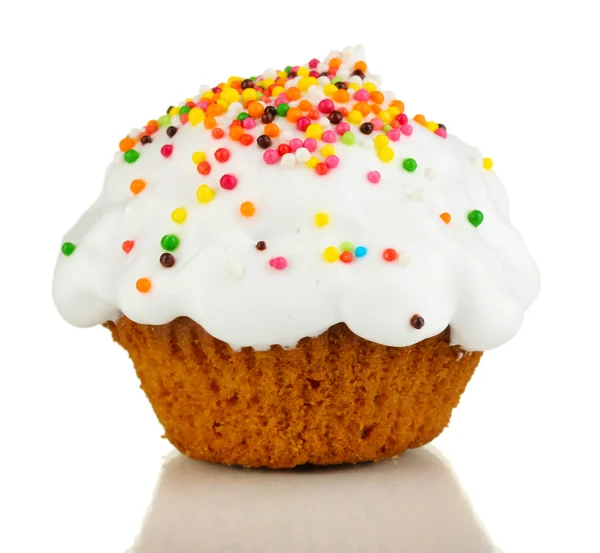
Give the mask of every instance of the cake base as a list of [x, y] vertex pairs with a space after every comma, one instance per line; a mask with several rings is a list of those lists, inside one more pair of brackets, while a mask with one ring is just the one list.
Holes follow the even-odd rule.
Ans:
[[191, 458], [227, 464], [288, 468], [307, 463], [322, 465], [361, 462], [393, 457], [408, 449], [429, 443], [447, 426], [452, 412], [479, 362], [481, 352], [466, 353], [459, 347], [449, 345], [449, 330], [411, 346], [401, 348], [384, 346], [359, 338], [343, 324], [337, 324], [318, 337], [302, 339], [293, 350], [274, 346], [269, 351], [255, 351], [250, 347], [235, 352], [225, 343], [213, 337], [191, 319], [182, 317], [162, 326], [142, 325], [122, 316], [114, 323], [106, 323], [115, 340], [129, 352], [144, 391], [165, 431], [165, 436], [181, 452]]

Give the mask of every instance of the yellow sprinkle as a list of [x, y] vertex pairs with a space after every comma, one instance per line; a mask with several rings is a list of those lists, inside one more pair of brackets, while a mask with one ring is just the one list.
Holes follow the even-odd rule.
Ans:
[[319, 158], [313, 156], [306, 162], [306, 166], [310, 168], [310, 169], [314, 169], [319, 162]]
[[248, 103], [257, 99], [258, 95], [257, 91], [253, 88], [247, 88], [243, 90], [242, 95], [242, 102], [244, 106]]
[[202, 95], [202, 99], [210, 100], [214, 97], [215, 93], [210, 90], [208, 91], [207, 91]]
[[199, 151], [197, 151], [192, 154], [192, 159], [193, 163], [197, 165], [201, 163], [206, 160], [206, 156], [205, 152]]
[[360, 89], [361, 88], [359, 84], [357, 83], [350, 83], [348, 86], [348, 88], [356, 91]]
[[392, 114], [387, 110], [383, 110], [379, 112], [378, 117], [385, 123], [390, 123], [393, 118]]
[[312, 138], [318, 140], [320, 139], [324, 131], [323, 127], [319, 124], [314, 123], [309, 125], [306, 129], [306, 134], [307, 138]]
[[328, 144], [321, 149], [321, 153], [323, 157], [327, 157], [333, 155], [334, 155], [335, 151], [334, 145]]
[[299, 81], [297, 87], [302, 91], [307, 91], [310, 86], [317, 85], [318, 83], [317, 79], [314, 77], [306, 76], [308, 77], [302, 77]]
[[369, 92], [372, 92], [376, 90], [377, 88], [374, 82], [367, 82], [363, 84], [363, 88]]
[[386, 146], [377, 150], [377, 154], [380, 160], [386, 163], [391, 161], [394, 157], [394, 152], [390, 147]]
[[425, 125], [427, 129], [428, 129], [432, 132], [435, 132], [439, 127], [440, 126], [436, 123], [432, 121], [428, 121]]
[[490, 158], [484, 158], [483, 161], [483, 168], [487, 170], [492, 170], [493, 166], [493, 160]]
[[284, 71], [279, 71], [277, 74], [278, 78], [285, 79], [287, 79], [288, 75], [288, 73]]
[[265, 88], [267, 88], [269, 87], [275, 83], [274, 79], [264, 79], [263, 81], [263, 85], [261, 85]]
[[204, 111], [197, 107], [193, 107], [188, 114], [188, 119], [191, 125], [194, 126], [204, 121], [206, 116]]
[[179, 114], [180, 107], [172, 107], [169, 111], [169, 115], [171, 116], [175, 116]]
[[323, 92], [324, 92], [326, 96], [331, 97], [337, 92], [338, 88], [333, 84], [328, 84], [323, 87]]
[[172, 220], [176, 223], [181, 224], [186, 220], [187, 216], [187, 211], [183, 208], [177, 208], [172, 212], [171, 216]]
[[348, 113], [347, 118], [348, 122], [355, 125], [359, 124], [362, 120], [363, 116], [361, 112], [357, 110], [352, 110]]
[[384, 134], [379, 134], [374, 140], [375, 147], [378, 149], [385, 147], [389, 145], [389, 138]]
[[299, 67], [297, 71], [297, 75], [301, 77], [305, 77], [309, 76], [310, 71], [309, 68], [305, 67]]
[[271, 96], [274, 98], [278, 97], [281, 93], [285, 92], [285, 88], [281, 86], [275, 86], [272, 90]]
[[204, 184], [198, 187], [196, 195], [200, 203], [209, 203], [213, 199], [215, 195], [215, 191], [211, 187], [206, 184]]
[[239, 101], [240, 97], [240, 93], [235, 89], [233, 88], [229, 88], [222, 91], [221, 94], [220, 98], [229, 104]]
[[388, 112], [394, 117], [395, 117], [401, 113], [399, 108], [395, 106], [389, 106], [387, 109]]
[[217, 105], [221, 106], [222, 110], [223, 108], [223, 113], [227, 112], [229, 108], [229, 103], [224, 100], [220, 98], [216, 102]]
[[322, 227], [326, 226], [329, 222], [329, 218], [328, 214], [324, 213], [317, 213], [315, 216], [315, 223], [318, 227]]
[[335, 247], [334, 246], [330, 246], [325, 249], [323, 253], [323, 258], [328, 262], [332, 263], [338, 260], [339, 256], [339, 250]]
[[235, 81], [242, 81], [243, 79], [243, 78], [236, 76], [230, 76], [228, 80], [228, 84], [230, 85]]

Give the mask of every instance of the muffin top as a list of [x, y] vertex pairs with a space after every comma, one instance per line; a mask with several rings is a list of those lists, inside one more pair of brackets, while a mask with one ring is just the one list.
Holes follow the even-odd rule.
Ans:
[[393, 93], [379, 89], [380, 78], [369, 71], [361, 46], [331, 53], [327, 58], [279, 70], [268, 69], [257, 77], [232, 77], [215, 87], [202, 87], [196, 96], [168, 109], [166, 114], [127, 134], [108, 170], [100, 197], [65, 236], [57, 264], [54, 282], [54, 301], [65, 319], [76, 326], [92, 326], [125, 315], [138, 323], [160, 325], [185, 315], [234, 348], [266, 349], [275, 344], [292, 348], [301, 338], [318, 335], [340, 321], [364, 339], [391, 346], [407, 346], [451, 328], [452, 342], [470, 350], [486, 350], [502, 344], [514, 335], [539, 288], [539, 273], [518, 232], [510, 224], [507, 196], [489, 158], [447, 133], [446, 127], [419, 115], [409, 118]]

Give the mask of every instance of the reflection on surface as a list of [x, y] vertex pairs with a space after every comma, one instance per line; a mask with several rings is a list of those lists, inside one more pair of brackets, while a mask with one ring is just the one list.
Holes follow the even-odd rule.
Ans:
[[494, 549], [471, 509], [446, 461], [431, 447], [406, 452], [399, 459], [355, 466], [301, 468], [281, 471], [236, 468], [209, 464], [174, 455], [168, 459], [162, 471], [154, 497], [133, 552], [138, 553], [294, 553], [298, 552], [357, 553], [492, 553]]

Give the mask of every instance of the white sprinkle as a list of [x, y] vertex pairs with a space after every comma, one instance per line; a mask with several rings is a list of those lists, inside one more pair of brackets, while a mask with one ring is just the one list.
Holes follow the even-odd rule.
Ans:
[[416, 189], [418, 190], [413, 191], [410, 197], [411, 200], [418, 202], [423, 202], [425, 199], [425, 190], [421, 189]]
[[194, 103], [198, 103], [201, 99], [201, 95], [197, 95], [193, 97], [192, 100]]
[[292, 108], [298, 107], [299, 103], [299, 101], [297, 100], [292, 100], [294, 101], [290, 101], [288, 105]]
[[308, 149], [304, 147], [300, 147], [295, 153], [296, 160], [300, 163], [304, 163], [308, 161], [311, 157], [311, 154]]
[[275, 79], [277, 78], [277, 74], [276, 70], [269, 68], [263, 72], [263, 78], [266, 79]]
[[229, 105], [229, 107], [227, 113], [230, 113], [235, 115], [236, 116], [240, 114], [243, 110], [243, 105], [239, 102], [234, 102]]
[[320, 76], [317, 80], [319, 84], [319, 85], [324, 86], [330, 83], [330, 79], [326, 76]]
[[140, 134], [141, 132], [139, 129], [135, 128], [132, 128], [128, 134], [128, 137], [133, 139], [137, 138]]
[[373, 139], [369, 138], [365, 138], [361, 143], [361, 146], [366, 149], [370, 149], [369, 150], [374, 148], [374, 143]]
[[408, 266], [410, 262], [410, 257], [408, 253], [404, 251], [399, 253], [399, 264], [404, 267]]
[[336, 76], [338, 77], [342, 79], [343, 80], [347, 80], [350, 75], [350, 70], [347, 68], [341, 69], [341, 68], [337, 71]]
[[349, 83], [363, 84], [363, 80], [357, 75], [353, 75], [348, 79]]
[[299, 77], [295, 77], [295, 78], [287, 80], [284, 86], [284, 88], [288, 89], [292, 87], [296, 87], [298, 83], [300, 78]]
[[244, 273], [244, 269], [243, 267], [240, 263], [234, 262], [228, 265], [226, 269], [226, 275], [233, 278], [237, 278], [241, 277]]
[[212, 91], [212, 87], [211, 87], [207, 85], [202, 85], [198, 90], [199, 95], [201, 96], [205, 93], [209, 91]]
[[284, 142], [288, 142], [294, 138], [294, 134], [290, 131], [283, 131], [280, 135], [281, 142], [286, 143]]
[[283, 156], [280, 163], [282, 168], [290, 168], [294, 166], [296, 162], [296, 155], [293, 153], [287, 153], [283, 155]]
[[436, 180], [437, 176], [437, 171], [433, 168], [429, 168], [425, 169], [424, 174], [425, 178], [429, 180]]
[[317, 67], [317, 71], [321, 73], [322, 72], [324, 72], [328, 71], [329, 67], [328, 63], [320, 62]]

